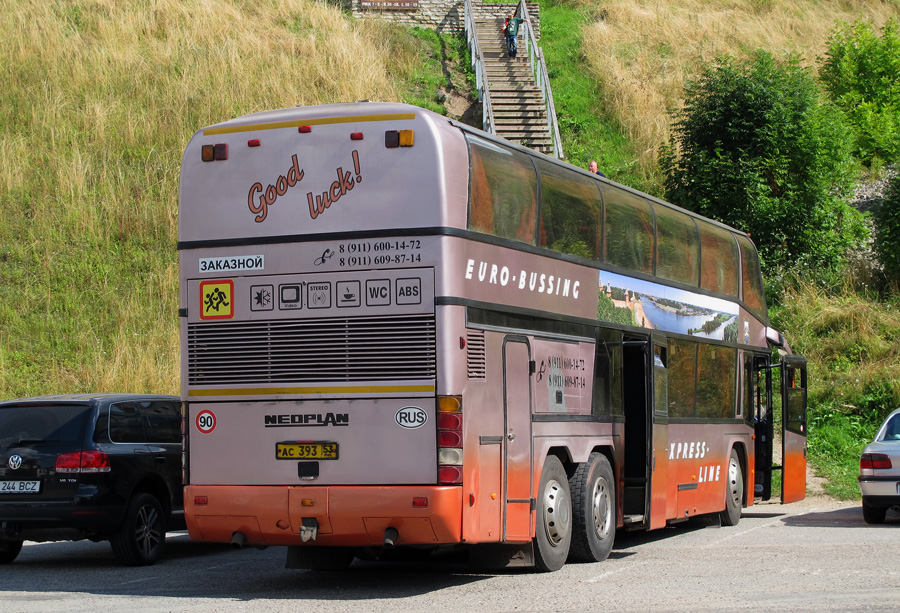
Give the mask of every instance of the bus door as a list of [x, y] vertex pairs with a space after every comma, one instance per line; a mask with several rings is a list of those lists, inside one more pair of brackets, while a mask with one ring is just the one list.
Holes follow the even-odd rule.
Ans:
[[807, 383], [806, 360], [803, 356], [789, 355], [784, 357], [781, 366], [782, 416], [782, 463], [783, 467], [782, 482], [782, 504], [805, 499], [806, 487], [807, 444], [807, 422], [806, 418], [807, 396]]
[[623, 362], [625, 430], [624, 439], [624, 512], [624, 520], [626, 528], [662, 528], [666, 521], [667, 443], [667, 363], [665, 338], [654, 334], [652, 340], [647, 337], [626, 336], [623, 343]]
[[530, 541], [532, 537], [532, 436], [531, 411], [532, 403], [531, 380], [531, 360], [530, 347], [525, 337], [509, 336], [504, 339], [503, 349], [504, 421], [505, 426], [503, 444], [503, 490], [504, 500], [503, 541]]
[[773, 438], [774, 430], [772, 406], [773, 399], [772, 388], [772, 372], [768, 364], [768, 357], [764, 356], [745, 354], [747, 384], [745, 392], [752, 400], [750, 411], [754, 425], [755, 478], [754, 495], [767, 502], [771, 497], [772, 474], [773, 468]]

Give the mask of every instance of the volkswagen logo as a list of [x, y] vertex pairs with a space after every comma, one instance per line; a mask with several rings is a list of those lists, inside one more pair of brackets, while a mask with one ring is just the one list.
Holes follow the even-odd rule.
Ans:
[[9, 457], [8, 464], [9, 468], [14, 470], [20, 468], [22, 464], [22, 458], [19, 454], [15, 454]]

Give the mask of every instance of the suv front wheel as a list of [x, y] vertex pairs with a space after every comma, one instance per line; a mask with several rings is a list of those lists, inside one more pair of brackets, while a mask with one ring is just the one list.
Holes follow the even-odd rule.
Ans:
[[131, 566], [140, 566], [154, 564], [161, 555], [164, 547], [166, 530], [162, 506], [153, 495], [146, 493], [137, 493], [129, 503], [121, 529], [111, 537], [111, 544], [114, 555], [121, 563]]

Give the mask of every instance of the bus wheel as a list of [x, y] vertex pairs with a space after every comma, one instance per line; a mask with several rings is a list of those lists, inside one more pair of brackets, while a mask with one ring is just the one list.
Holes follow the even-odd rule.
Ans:
[[610, 554], [615, 535], [615, 483], [609, 461], [603, 454], [596, 452], [591, 454], [587, 462], [580, 465], [569, 481], [569, 486], [572, 497], [573, 517], [572, 540], [568, 560], [576, 562], [597, 562], [605, 560]]
[[743, 492], [743, 479], [740, 461], [736, 450], [732, 450], [727, 475], [725, 509], [720, 515], [722, 524], [728, 526], [733, 526], [737, 525], [740, 519], [741, 515]]
[[537, 502], [537, 521], [535, 541], [535, 564], [541, 571], [556, 571], [564, 565], [568, 556], [572, 537], [572, 509], [568, 478], [559, 459], [551, 455], [546, 458], [542, 472], [541, 481]]

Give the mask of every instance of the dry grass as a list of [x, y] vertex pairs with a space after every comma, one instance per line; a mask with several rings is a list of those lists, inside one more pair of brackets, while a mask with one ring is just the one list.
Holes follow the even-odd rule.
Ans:
[[176, 238], [179, 165], [185, 144], [199, 127], [247, 113], [276, 108], [364, 99], [399, 100], [397, 73], [419, 64], [415, 47], [397, 44], [397, 33], [377, 21], [356, 22], [328, 4], [306, 0], [0, 0], [0, 192], [0, 397], [75, 391], [179, 391]]
[[654, 174], [659, 146], [668, 141], [670, 120], [667, 111], [680, 105], [683, 85], [698, 69], [702, 62], [713, 60], [719, 54], [746, 55], [757, 49], [765, 49], [777, 57], [789, 52], [801, 55], [807, 65], [814, 66], [819, 55], [823, 54], [829, 33], [839, 20], [851, 22], [863, 17], [880, 28], [888, 18], [900, 18], [900, 3], [877, 0], [685, 0], [681, 2], [640, 2], [636, 0], [606, 0], [597, 8], [597, 0], [575, 0], [598, 17], [584, 29], [583, 51], [594, 77], [603, 84], [606, 108], [611, 109], [626, 131], [640, 157], [639, 166], [646, 174]]

